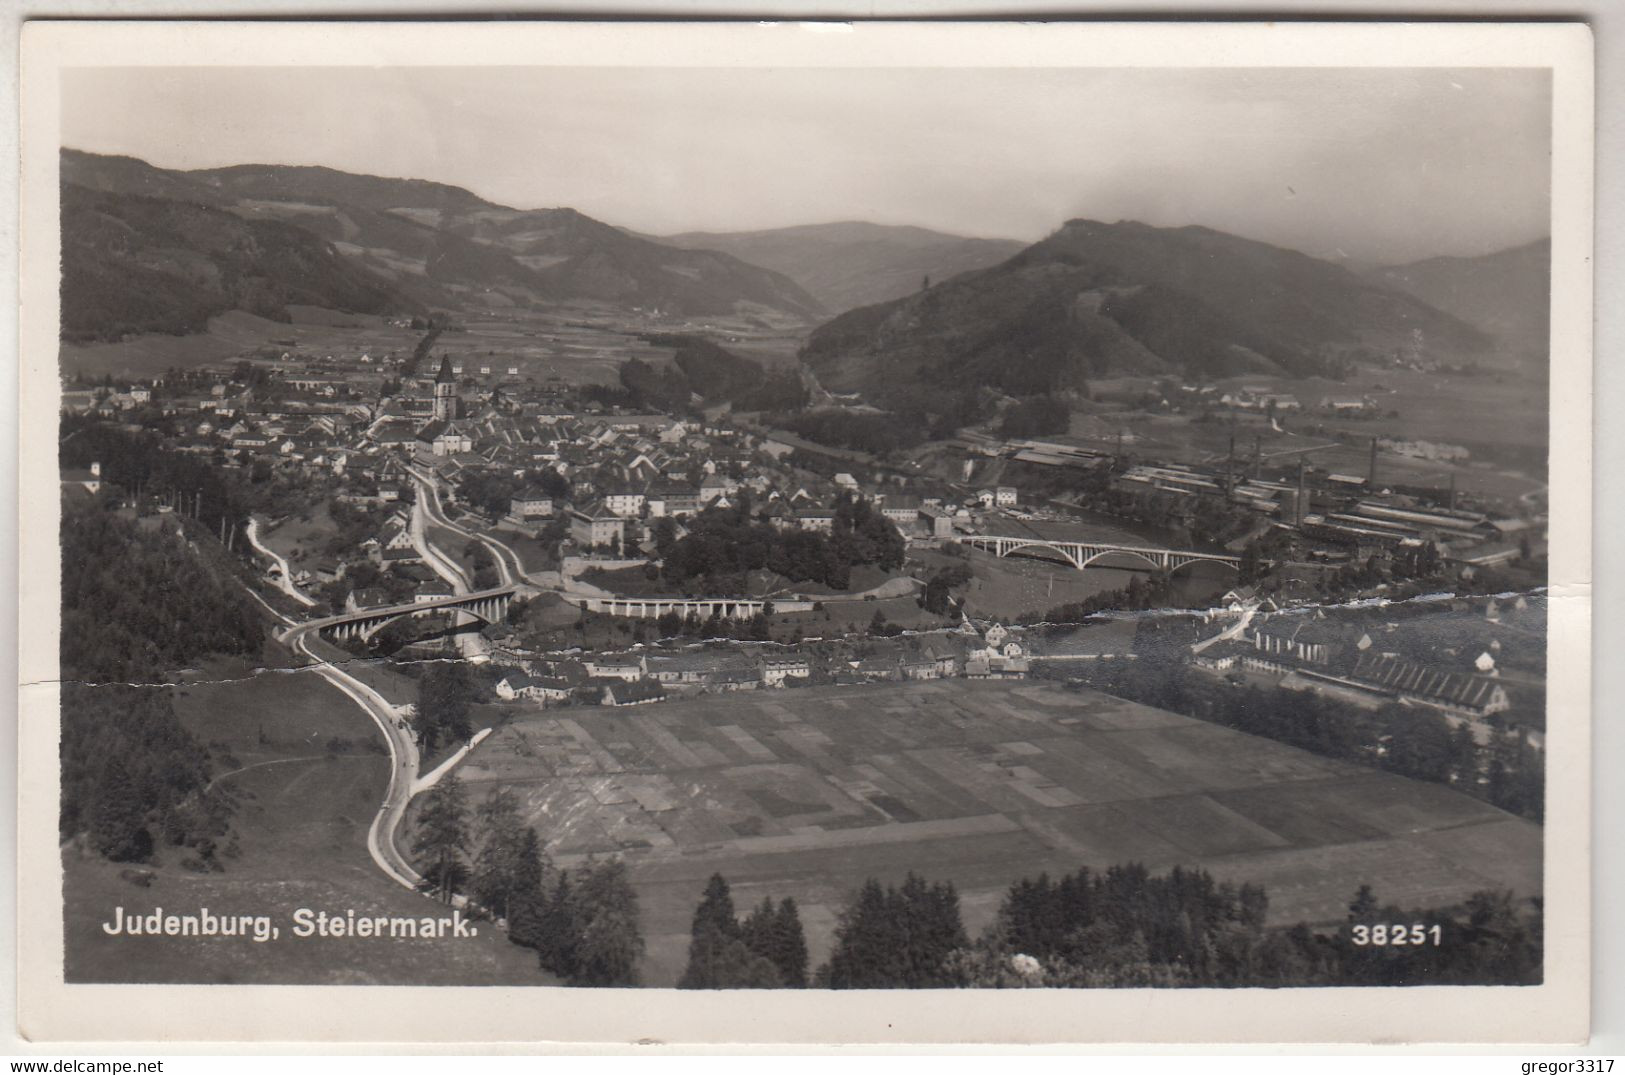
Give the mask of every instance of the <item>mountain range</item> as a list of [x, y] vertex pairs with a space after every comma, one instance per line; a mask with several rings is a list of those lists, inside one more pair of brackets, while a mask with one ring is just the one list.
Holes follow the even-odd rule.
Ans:
[[960, 273], [994, 265], [1020, 252], [1027, 244], [1016, 240], [961, 237], [918, 227], [882, 225], [864, 222], [842, 222], [743, 232], [691, 232], [663, 237], [662, 241], [680, 246], [719, 250], [790, 277], [833, 313], [903, 297], [921, 288], [926, 281], [942, 281]]
[[[290, 302], [369, 313], [578, 299], [699, 316], [763, 310], [809, 322], [826, 313], [818, 302], [787, 277], [718, 251], [677, 248], [634, 235], [570, 209], [519, 210], [491, 203], [461, 188], [432, 182], [358, 175], [317, 167], [251, 165], [196, 171], [161, 170], [137, 159], [62, 151], [64, 262], [63, 321], [65, 339], [113, 339], [132, 332], [193, 332], [211, 313], [236, 308], [283, 320]], [[300, 258], [264, 258], [266, 252], [294, 251]], [[306, 280], [301, 270], [320, 261], [323, 270]]]
[[363, 313], [407, 313], [580, 300], [694, 316], [757, 312], [813, 324], [842, 309], [809, 334], [801, 356], [825, 388], [863, 391], [878, 400], [985, 385], [1018, 396], [1076, 388], [1102, 376], [1165, 373], [1204, 380], [1246, 373], [1335, 374], [1351, 362], [1388, 360], [1397, 354], [1535, 368], [1544, 359], [1549, 248], [1544, 242], [1477, 258], [1443, 258], [1366, 272], [1211, 229], [1073, 220], [1036, 244], [953, 236], [925, 229], [850, 222], [750, 232], [642, 236], [566, 208], [523, 210], [498, 205], [458, 186], [297, 166], [251, 165], [192, 171], [165, 170], [135, 159], [62, 151], [62, 336], [67, 342], [120, 339], [132, 334], [200, 332], [214, 315], [236, 310], [285, 321], [294, 305]]

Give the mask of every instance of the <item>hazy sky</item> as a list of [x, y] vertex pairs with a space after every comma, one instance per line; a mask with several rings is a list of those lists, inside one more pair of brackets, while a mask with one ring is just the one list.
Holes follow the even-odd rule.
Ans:
[[1549, 213], [1550, 81], [1545, 71], [1297, 69], [1231, 70], [995, 69], [217, 68], [81, 69], [64, 74], [63, 143], [80, 149], [133, 155], [165, 167], [194, 168], [243, 163], [318, 164], [355, 172], [440, 180], [516, 208], [570, 206], [609, 222], [653, 233], [747, 229], [854, 219], [922, 225], [962, 234], [1036, 240], [1070, 218], [1135, 219], [1158, 225], [1198, 223], [1314, 253], [1388, 262], [1495, 250], [1547, 234]]

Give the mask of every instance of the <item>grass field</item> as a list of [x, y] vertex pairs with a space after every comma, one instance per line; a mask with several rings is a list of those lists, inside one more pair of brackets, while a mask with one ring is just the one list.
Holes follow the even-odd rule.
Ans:
[[334, 535], [336, 528], [325, 501], [310, 509], [308, 518], [292, 515], [261, 535], [262, 542], [294, 565], [319, 560], [321, 547]]
[[1049, 685], [957, 681], [716, 696], [627, 710], [577, 709], [521, 717], [481, 744], [461, 770], [475, 802], [496, 786], [512, 786], [557, 860], [567, 865], [591, 855], [622, 853], [632, 867], [650, 947], [643, 973], [648, 983], [670, 985], [682, 971], [692, 910], [711, 872], [728, 877], [738, 906], [790, 895], [800, 904], [815, 962], [827, 954], [837, 913], [849, 894], [870, 876], [897, 881], [910, 869], [959, 886], [967, 926], [974, 934], [990, 921], [1004, 889], [1019, 877], [1136, 860], [1151, 866], [1201, 865], [1225, 880], [1263, 882], [1274, 923], [1340, 921], [1360, 883], [1401, 905], [1445, 903], [1494, 885], [1536, 896], [1541, 884], [1541, 829], [1451, 790], [1316, 757], [1279, 744], [1091, 692], [1073, 692]]
[[[241, 853], [220, 873], [196, 873], [180, 867], [178, 850], [163, 847], [146, 886], [125, 880], [122, 867], [65, 848], [63, 853], [67, 981], [77, 982], [249, 983], [261, 984], [536, 985], [553, 981], [537, 970], [535, 957], [489, 927], [466, 939], [295, 938], [289, 918], [297, 908], [408, 917], [440, 914], [439, 906], [390, 882], [368, 856], [365, 837], [387, 782], [387, 757], [372, 721], [340, 692], [309, 672], [189, 684], [176, 690], [175, 706], [182, 723], [232, 761], [216, 775], [240, 800], [235, 822]], [[196, 913], [267, 915], [282, 929], [280, 939], [264, 943], [219, 937], [111, 937], [100, 928], [119, 905], [129, 914]], [[326, 748], [330, 738], [349, 742], [339, 753]]]
[[558, 569], [558, 560], [553, 554], [554, 546], [507, 527], [491, 528], [491, 535], [513, 550], [521, 559], [524, 570], [528, 573]]

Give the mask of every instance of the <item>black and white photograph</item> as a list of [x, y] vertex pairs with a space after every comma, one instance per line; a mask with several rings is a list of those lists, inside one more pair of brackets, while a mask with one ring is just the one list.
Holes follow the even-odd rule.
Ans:
[[[1589, 118], [1577, 147], [1557, 100], [1591, 78], [1588, 40], [1529, 26], [1456, 54], [1380, 28], [1299, 27], [1301, 47], [1234, 25], [1235, 54], [1206, 60], [1191, 28], [873, 26], [831, 32], [748, 26], [358, 27], [374, 45], [339, 63], [311, 31], [284, 49], [229, 23], [244, 54], [196, 44], [72, 55], [73, 27], [58, 27], [24, 182], [44, 223], [25, 234], [24, 485], [52, 466], [24, 515], [24, 587], [52, 628], [24, 644], [23, 705], [41, 789], [22, 808], [44, 854], [22, 878], [56, 949], [52, 988], [206, 986], [209, 1005], [263, 986], [342, 986], [322, 1003], [364, 1003], [375, 987], [437, 987], [425, 1011], [503, 986], [504, 1003], [546, 1005], [729, 990], [788, 1012], [846, 991], [912, 991], [1085, 1013], [1121, 994], [1192, 1006], [1367, 995], [1400, 1010], [1432, 1001], [1539, 1011], [1558, 987], [1585, 989], [1585, 785], [1556, 778], [1589, 765], [1589, 186]], [[1463, 1041], [1499, 1028], [1441, 1023]]]

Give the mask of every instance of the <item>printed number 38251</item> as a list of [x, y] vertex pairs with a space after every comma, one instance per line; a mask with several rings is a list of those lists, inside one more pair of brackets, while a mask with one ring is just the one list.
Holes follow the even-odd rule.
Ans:
[[1420, 924], [1381, 924], [1371, 925], [1359, 924], [1352, 927], [1352, 941], [1357, 946], [1418, 946], [1428, 944], [1440, 946], [1442, 939], [1442, 927], [1438, 924], [1427, 926]]

